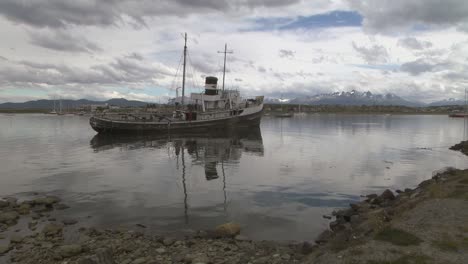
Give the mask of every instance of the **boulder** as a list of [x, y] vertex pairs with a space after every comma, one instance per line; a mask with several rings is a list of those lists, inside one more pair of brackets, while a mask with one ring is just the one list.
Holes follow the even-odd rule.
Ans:
[[171, 237], [166, 237], [168, 238], [164, 238], [162, 242], [164, 244], [162, 245], [169, 246], [173, 245], [176, 241], [177, 240]]
[[309, 242], [305, 241], [307, 242], [303, 242], [301, 246], [301, 253], [304, 254], [309, 254], [313, 252], [313, 250], [317, 247], [315, 246]]
[[0, 208], [4, 208], [9, 206], [9, 203], [7, 201], [1, 200], [0, 201]]
[[46, 196], [48, 197], [43, 197], [34, 199], [33, 202], [34, 204], [38, 205], [42, 205], [51, 206], [56, 203], [60, 202], [60, 198], [53, 196]]
[[387, 189], [378, 197], [382, 200], [394, 200], [395, 198], [395, 196], [391, 190]]
[[82, 252], [82, 247], [79, 245], [74, 244], [70, 245], [64, 245], [59, 247], [58, 250], [59, 255], [65, 258], [76, 256]]
[[17, 200], [19, 199], [12, 197], [7, 197], [3, 199], [8, 203], [10, 207], [13, 207], [17, 205]]
[[18, 244], [16, 243], [21, 243], [23, 241], [23, 237], [20, 236], [16, 234], [13, 234], [10, 238], [10, 242], [13, 243]]
[[19, 214], [24, 215], [26, 215], [30, 213], [31, 206], [27, 203], [22, 203], [17, 210]]
[[7, 253], [11, 250], [11, 247], [8, 245], [0, 245], [0, 256]]
[[60, 225], [55, 223], [50, 223], [43, 227], [42, 233], [47, 236], [55, 236], [61, 234], [61, 233], [63, 229], [64, 228]]
[[241, 229], [240, 225], [232, 222], [230, 222], [218, 226], [215, 228], [215, 232], [217, 236], [224, 237], [234, 237], [239, 234], [240, 234]]
[[3, 212], [5, 213], [0, 213], [0, 223], [7, 223], [16, 221], [19, 217], [18, 213], [16, 212]]

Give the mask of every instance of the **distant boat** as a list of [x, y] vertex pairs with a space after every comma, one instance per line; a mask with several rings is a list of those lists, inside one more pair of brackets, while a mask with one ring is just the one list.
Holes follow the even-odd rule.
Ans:
[[468, 117], [468, 113], [453, 113], [448, 115], [450, 116], [448, 117], [457, 118], [463, 118]]
[[50, 113], [49, 111], [49, 114], [55, 114], [53, 115], [57, 114], [56, 109], [56, 102], [54, 97], [53, 105], [53, 109]]
[[293, 116], [293, 113], [288, 112], [286, 113], [279, 113], [275, 114], [275, 117], [282, 118], [289, 118]]
[[468, 117], [468, 113], [467, 109], [468, 103], [467, 93], [467, 89], [465, 87], [465, 101], [464, 112], [451, 112], [453, 113], [449, 114], [449, 117], [456, 118], [464, 118]]

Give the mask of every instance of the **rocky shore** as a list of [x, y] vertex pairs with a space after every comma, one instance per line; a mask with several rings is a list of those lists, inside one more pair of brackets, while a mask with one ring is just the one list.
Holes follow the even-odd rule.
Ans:
[[55, 210], [63, 210], [69, 208], [60, 202], [59, 197], [45, 196], [19, 202], [16, 198], [8, 197], [0, 200], [0, 263], [59, 263], [82, 264], [111, 264], [115, 263], [124, 264], [204, 263], [302, 263], [306, 255], [313, 247], [309, 244], [281, 244], [272, 242], [252, 241], [240, 235], [240, 226], [234, 223], [227, 223], [210, 230], [197, 232], [183, 238], [155, 236], [150, 236], [131, 230], [101, 230], [83, 227], [75, 228], [77, 221], [73, 219], [55, 219], [50, 214]]
[[[438, 263], [457, 264], [468, 263], [468, 170], [460, 170], [452, 168], [446, 168], [435, 173], [431, 179], [421, 182], [415, 189], [395, 190], [385, 190], [381, 195], [373, 194], [366, 195], [360, 203], [350, 204], [350, 208], [334, 212], [330, 227], [316, 238], [316, 249], [307, 257], [306, 263], [381, 264], [423, 264]], [[461, 151], [468, 156], [468, 140], [450, 148]]]
[[[54, 211], [69, 208], [57, 197], [36, 194], [34, 199], [20, 201], [13, 197], [0, 198], [0, 264], [15, 263], [111, 264], [220, 263], [294, 263], [393, 264], [467, 263], [468, 255], [468, 170], [460, 170], [447, 168], [434, 174], [432, 178], [422, 182], [415, 189], [395, 190], [386, 190], [380, 194], [370, 194], [363, 197], [361, 202], [350, 204], [350, 208], [337, 211], [324, 217], [330, 219], [329, 229], [320, 234], [315, 240], [315, 244], [304, 242], [286, 244], [262, 241], [252, 241], [240, 234], [240, 226], [234, 223], [227, 223], [210, 230], [196, 232], [183, 238], [152, 236], [126, 229], [104, 230], [80, 226], [76, 219], [54, 218]], [[468, 154], [468, 142], [463, 142], [453, 147]]]

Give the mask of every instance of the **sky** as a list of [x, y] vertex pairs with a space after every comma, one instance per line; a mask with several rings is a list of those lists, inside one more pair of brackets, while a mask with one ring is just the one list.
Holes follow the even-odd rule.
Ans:
[[181, 63], [185, 31], [188, 35], [187, 93], [202, 91], [205, 75], [222, 77], [223, 54], [218, 52], [223, 50], [225, 42], [233, 53], [227, 55], [226, 88], [239, 90], [246, 96], [264, 95], [271, 98], [306, 96], [332, 92], [357, 90], [375, 93], [394, 93], [406, 99], [428, 102], [451, 98], [463, 99], [465, 89], [468, 85], [468, 1], [460, 0], [223, 0], [1, 0], [0, 7], [0, 103], [54, 98], [103, 100], [113, 98], [123, 98], [153, 102], [166, 102], [168, 97], [174, 97], [181, 84]]

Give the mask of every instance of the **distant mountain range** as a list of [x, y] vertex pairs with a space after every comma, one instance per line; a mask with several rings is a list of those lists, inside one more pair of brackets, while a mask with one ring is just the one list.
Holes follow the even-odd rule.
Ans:
[[429, 106], [448, 106], [459, 105], [463, 105], [466, 103], [462, 100], [458, 100], [453, 98], [451, 98], [447, 100], [436, 101], [429, 104]]
[[[424, 106], [438, 106], [463, 105], [466, 103], [461, 100], [451, 99], [438, 101], [428, 104], [415, 101], [410, 101], [391, 93], [383, 94], [374, 94], [369, 91], [363, 92], [353, 90], [349, 92], [337, 92], [325, 94], [320, 94], [312, 96], [305, 96], [282, 100], [273, 98], [266, 98], [264, 103], [277, 104], [281, 103], [288, 104], [319, 105], [353, 105], [357, 106], [364, 105], [384, 105], [407, 106], [415, 107]], [[105, 101], [96, 101], [84, 99], [76, 100], [62, 100], [62, 105], [63, 109], [72, 108], [77, 108], [83, 105], [94, 105], [105, 104], [114, 105], [122, 107], [143, 107], [149, 103], [133, 100], [129, 100], [122, 98], [115, 98]], [[36, 100], [22, 103], [6, 103], [0, 104], [0, 109], [54, 109], [54, 100]], [[59, 100], [55, 100], [57, 110], [59, 106]]]
[[[316, 105], [387, 105], [410, 106], [424, 106], [424, 104], [419, 102], [406, 100], [394, 94], [390, 93], [382, 95], [383, 94], [374, 94], [369, 91], [365, 92], [361, 92], [354, 90], [348, 92], [337, 92], [325, 94], [320, 94], [312, 96], [307, 96], [290, 99], [287, 103], [293, 104]], [[276, 99], [270, 99], [269, 102], [274, 103], [280, 103], [280, 100]]]
[[[149, 103], [133, 100], [127, 100], [123, 98], [116, 98], [105, 101], [94, 101], [85, 99], [73, 100], [62, 100], [62, 109], [73, 108], [77, 108], [84, 105], [93, 105], [106, 104], [119, 106], [124, 107], [140, 107], [145, 106]], [[6, 103], [0, 104], [0, 109], [54, 109], [54, 101], [55, 101], [55, 108], [58, 109], [59, 107], [59, 100], [45, 100], [46, 99], [42, 100], [29, 101], [21, 103]]]

